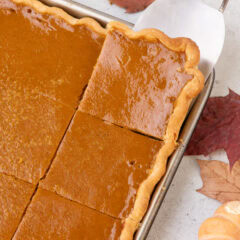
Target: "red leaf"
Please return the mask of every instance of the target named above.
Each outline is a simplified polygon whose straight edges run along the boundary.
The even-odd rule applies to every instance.
[[[115,4],[123,8],[125,8],[128,13],[132,13],[141,11],[143,10],[155,0],[110,0],[110,2]]]
[[[186,155],[201,155],[199,154],[207,155],[219,149],[223,149],[226,151],[231,167],[233,166],[236,161],[240,159],[240,96],[231,90],[229,90],[229,94],[225,97],[214,97],[209,99],[201,117],[191,139],[186,152]]]

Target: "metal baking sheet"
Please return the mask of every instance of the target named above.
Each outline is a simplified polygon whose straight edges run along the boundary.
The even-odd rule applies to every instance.
[[[211,92],[215,78],[215,71],[214,69],[208,78],[205,83],[204,88],[200,94],[194,102],[185,120],[180,132],[179,141],[179,145],[175,151],[168,160],[168,164],[166,172],[164,176],[155,189],[152,195],[147,213],[146,213],[144,218],[141,223],[141,225],[135,235],[135,240],[142,240],[146,239],[147,235],[162,203],[178,168],[190,139],[199,119],[202,112],[205,106]]]
[[[215,71],[213,71],[206,81],[204,88],[200,95],[197,98],[192,105],[188,115],[181,129],[179,140],[180,139],[178,147],[169,159],[166,173],[157,186],[156,186],[151,198],[147,213],[145,215],[141,223],[139,228],[135,234],[134,239],[137,240],[144,240],[147,236],[153,222],[168,190],[179,165],[181,161],[188,143],[195,128],[199,118],[203,110],[209,96],[211,92],[215,78]],[[107,23],[111,21],[119,21],[124,23],[130,27],[134,27],[132,23],[119,19],[115,17],[85,6],[81,4],[73,2],[69,0],[39,0],[42,2],[50,6],[56,6],[61,8],[73,16],[78,18],[85,17],[91,17],[98,21],[102,26],[106,26]]]
[[[133,24],[131,23],[118,18],[102,12],[96,10],[88,7],[79,3],[74,2],[70,0],[39,0],[42,2],[46,4],[46,5],[59,7],[63,9],[71,15],[78,18],[85,17],[91,17],[98,21],[102,26],[104,26],[111,21],[119,21],[129,26],[129,27],[133,27]]]

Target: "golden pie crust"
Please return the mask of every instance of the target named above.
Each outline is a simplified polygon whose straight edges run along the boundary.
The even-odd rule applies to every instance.
[[[204,82],[203,76],[197,68],[199,60],[199,51],[196,45],[191,40],[184,38],[171,39],[163,33],[157,30],[152,29],[148,29],[137,32],[133,31],[123,24],[117,22],[108,23],[108,31],[115,29],[119,30],[125,34],[128,38],[133,39],[143,38],[149,41],[160,41],[165,46],[171,50],[178,52],[185,52],[186,56],[186,62],[184,68],[185,72],[192,75],[193,77],[184,87],[174,103],[174,109],[169,119],[164,137],[164,143],[157,155],[157,156],[149,175],[141,184],[137,192],[137,195],[133,209],[129,216],[125,220],[124,227],[121,233],[120,240],[131,240],[148,207],[150,197],[155,185],[157,184],[164,174],[166,169],[167,160],[174,150],[177,143],[176,143],[181,126],[184,120],[192,100],[202,89]],[[27,5],[42,13],[48,14],[62,18],[70,24],[75,25],[85,24],[93,30],[105,35],[106,31],[98,24],[93,20],[89,18],[85,18],[78,20],[70,16],[60,9],[56,8],[48,7],[35,0],[11,0],[15,3]]]
[[[94,31],[100,34],[105,35],[106,35],[106,30],[100,26],[101,25],[94,20],[90,18],[85,17],[85,18],[78,19],[71,16],[61,9],[56,7],[49,7],[41,3],[40,1],[36,0],[11,0],[13,3],[25,5],[31,7],[37,11],[38,12],[44,14],[48,14],[62,19],[68,23],[72,25],[86,25]]]

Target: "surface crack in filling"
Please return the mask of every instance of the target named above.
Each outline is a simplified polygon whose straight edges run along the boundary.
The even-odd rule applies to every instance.
[[[7,240],[58,239],[115,239],[127,240],[133,239],[133,235],[146,211],[152,191],[165,172],[168,157],[174,150],[179,131],[191,101],[199,92],[203,85],[203,77],[196,67],[199,60],[199,50],[191,40],[183,38],[171,39],[158,30],[144,30],[140,32],[134,32],[120,23],[109,23],[108,32],[92,19],[86,18],[79,20],[72,18],[60,9],[48,7],[35,0],[0,0],[0,112],[0,203],[4,208],[4,214],[0,215],[0,236]]]

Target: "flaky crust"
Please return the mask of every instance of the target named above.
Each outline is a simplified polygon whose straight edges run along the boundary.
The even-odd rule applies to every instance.
[[[159,41],[168,48],[176,52],[185,52],[186,56],[186,62],[184,68],[185,73],[193,75],[193,79],[188,82],[182,90],[175,102],[173,111],[169,119],[164,137],[164,144],[157,156],[154,164],[149,175],[141,184],[138,190],[133,210],[129,216],[125,221],[125,225],[120,238],[122,240],[129,240],[133,238],[133,235],[136,230],[146,211],[150,200],[151,195],[155,186],[163,176],[166,170],[167,160],[174,150],[177,144],[176,142],[183,122],[187,114],[190,105],[194,97],[198,96],[204,85],[204,78],[201,72],[196,68],[199,62],[200,56],[199,50],[196,44],[191,40],[187,38],[170,38],[159,30],[153,29],[146,29],[136,32],[130,29],[125,25],[118,22],[112,22],[107,25],[108,31],[116,30],[122,32],[131,39],[137,39],[144,38],[149,42]]]
[[[79,19],[75,18],[71,16],[61,9],[60,8],[52,7],[47,6],[41,3],[40,1],[36,0],[11,0],[13,3],[20,4],[28,6],[32,8],[38,12],[43,14],[47,14],[55,16],[55,17],[63,19],[63,20],[72,25],[85,25],[95,32],[104,36],[106,36],[106,29],[102,27],[101,26],[100,24],[91,18],[86,17]]]

